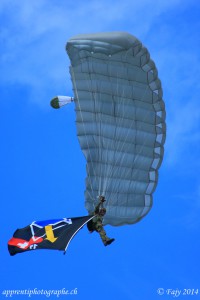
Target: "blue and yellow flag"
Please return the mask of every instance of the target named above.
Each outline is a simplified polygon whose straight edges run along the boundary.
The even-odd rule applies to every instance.
[[[43,249],[64,250],[64,254],[69,244],[72,239],[76,234],[87,222],[91,220],[95,216],[82,216],[84,217],[68,218],[64,218],[51,220],[39,221],[34,221],[29,225],[21,229],[17,229],[14,233],[12,238],[8,242],[8,248],[10,255],[14,256],[13,255],[27,251],[34,250]]]

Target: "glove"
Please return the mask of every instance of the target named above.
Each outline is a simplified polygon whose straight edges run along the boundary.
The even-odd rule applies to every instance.
[[[104,196],[100,196],[100,202],[102,202],[102,203],[106,201]]]

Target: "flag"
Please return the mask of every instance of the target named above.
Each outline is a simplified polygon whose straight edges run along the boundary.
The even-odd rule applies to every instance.
[[[39,221],[34,221],[29,225],[21,229],[17,229],[14,233],[12,238],[8,242],[8,249],[11,256],[20,253],[27,251],[34,250],[43,249],[64,250],[64,254],[70,242],[75,235],[87,222],[91,220],[95,216],[82,216],[84,217],[68,218],[64,218],[51,220]]]

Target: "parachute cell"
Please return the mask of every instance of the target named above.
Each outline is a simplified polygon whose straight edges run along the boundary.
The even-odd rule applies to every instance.
[[[148,213],[152,206],[152,195],[156,187],[158,179],[158,169],[161,164],[164,152],[163,147],[166,135],[165,116],[165,107],[162,97],[162,89],[155,65],[151,59],[148,51],[136,37],[124,32],[111,32],[74,36],[68,42],[66,48],[71,61],[70,72],[73,85],[76,116],[77,133],[81,148],[87,161],[86,169],[87,171],[85,197],[85,205],[90,215],[92,213],[100,195],[105,196],[106,200],[105,206],[107,212],[104,219],[104,224],[119,225],[136,223]]]

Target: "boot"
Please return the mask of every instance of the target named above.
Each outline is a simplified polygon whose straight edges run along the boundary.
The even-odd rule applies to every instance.
[[[107,239],[109,240],[105,241],[104,245],[106,246],[111,244],[111,243],[115,241],[115,239],[113,238],[111,239]]]

